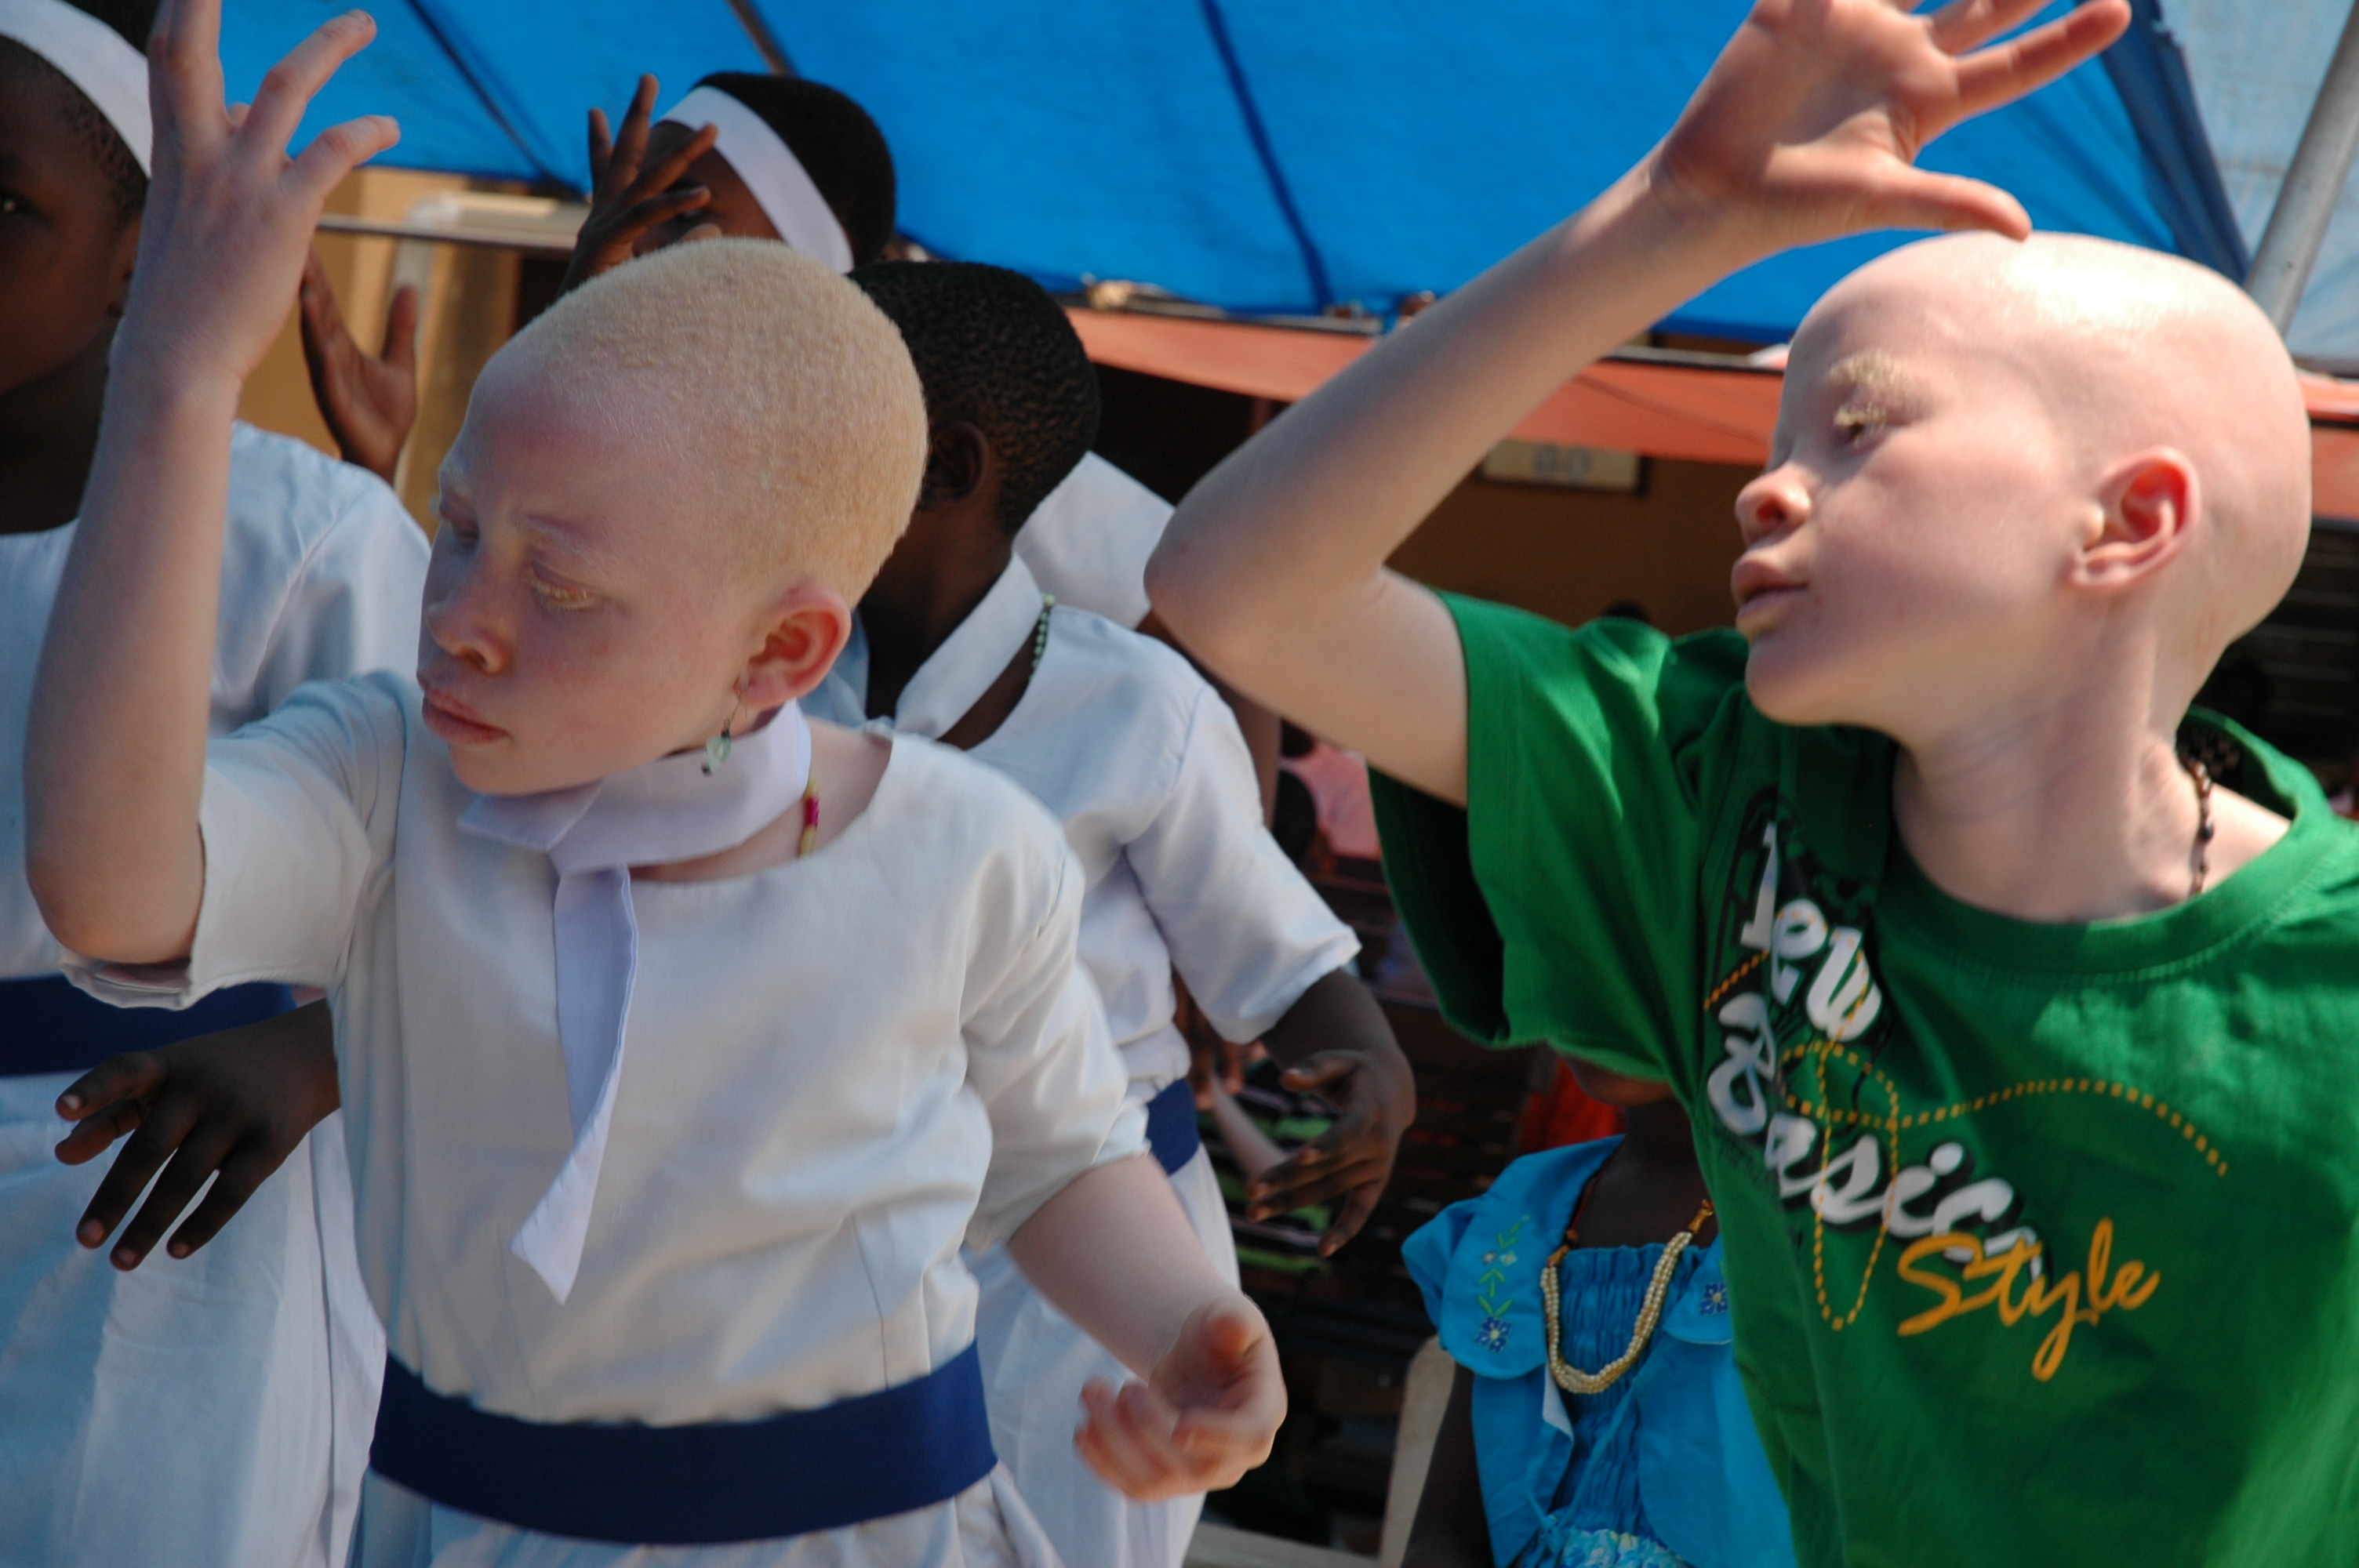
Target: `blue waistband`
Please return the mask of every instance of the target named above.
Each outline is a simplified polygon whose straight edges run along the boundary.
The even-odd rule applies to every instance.
[[[1167,1086],[1147,1103],[1147,1135],[1150,1148],[1166,1173],[1176,1173],[1202,1147],[1192,1088],[1184,1077]]]
[[[60,975],[0,981],[0,1078],[87,1070],[111,1055],[157,1048],[182,1040],[260,1021],[288,1011],[294,1005],[291,991],[284,985],[260,982],[222,989],[184,1010],[143,1007],[117,1008],[85,994]]]
[[[940,1503],[985,1477],[995,1465],[976,1346],[972,1346],[926,1377],[823,1407],[749,1422],[670,1426],[535,1422],[480,1411],[464,1400],[435,1393],[400,1362],[388,1357],[370,1463],[380,1474],[440,1504],[515,1526],[554,1535],[631,1545],[705,1544],[783,1538],[844,1527]]]

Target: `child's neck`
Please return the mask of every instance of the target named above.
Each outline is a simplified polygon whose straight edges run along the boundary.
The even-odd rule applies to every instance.
[[[1968,727],[1904,747],[1893,784],[1899,836],[1919,866],[1940,889],[1971,905],[2030,923],[2080,924],[2146,914],[2172,906],[2190,896],[2200,815],[2195,782],[2178,759],[2173,728],[2141,707],[2133,692],[2098,687],[2026,716]],[[2286,819],[2225,789],[2213,789],[2215,832],[2206,857],[2206,886],[2215,886],[2283,836]]]
[[[82,353],[54,372],[0,395],[0,535],[30,534],[58,527],[77,517],[99,433],[112,332],[101,334]]]
[[[1696,1159],[1690,1124],[1676,1100],[1667,1098],[1651,1103],[1624,1108],[1624,1141],[1599,1173],[1579,1223],[1579,1245],[1585,1247],[1636,1247],[1665,1242],[1692,1221],[1706,1195],[1703,1179]],[[1705,1243],[1716,1233],[1708,1224],[1695,1239]]]
[[[996,529],[994,536],[966,535],[962,547],[929,549],[923,569],[883,572],[859,605],[869,656],[866,709],[871,718],[892,714],[912,676],[980,604],[1005,572],[1012,554],[1012,540]]]

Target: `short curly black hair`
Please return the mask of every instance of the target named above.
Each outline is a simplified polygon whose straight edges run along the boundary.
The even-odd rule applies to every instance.
[[[0,38],[0,81],[21,84],[46,77],[63,89],[65,125],[90,154],[95,173],[111,197],[118,222],[126,226],[141,215],[147,189],[147,177],[116,129],[83,92],[46,59],[12,38]],[[157,0],[76,0],[75,7],[107,25],[142,53],[157,11]]]
[[[791,150],[845,232],[855,266],[882,258],[895,233],[897,192],[895,167],[883,134],[860,104],[837,90],[803,79],[742,72],[723,72],[706,76],[696,85],[723,92],[753,110]]]
[[[931,424],[969,421],[984,432],[997,454],[1003,474],[998,519],[1012,535],[1087,453],[1097,435],[1101,399],[1095,371],[1064,309],[1035,282],[1014,271],[982,264],[951,262],[886,262],[857,269],[851,277],[899,329],[916,365]]]

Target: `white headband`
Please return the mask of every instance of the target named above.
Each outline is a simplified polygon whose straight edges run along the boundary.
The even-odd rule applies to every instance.
[[[855,265],[850,243],[842,227],[798,158],[766,122],[738,99],[714,87],[697,87],[661,118],[694,130],[711,124],[718,132],[715,148],[739,175],[784,243],[844,274]],[[1,8],[14,0],[0,0]]]
[[[109,26],[60,0],[0,0],[0,37],[10,38],[42,58],[72,82],[113,125],[146,174],[150,171],[153,135],[147,58]]]

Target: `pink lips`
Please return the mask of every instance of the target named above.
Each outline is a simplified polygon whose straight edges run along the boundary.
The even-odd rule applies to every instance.
[[[429,690],[423,695],[422,718],[428,728],[447,742],[455,745],[483,745],[503,739],[506,732],[483,721],[462,705],[445,696]]]
[[[1771,605],[1807,589],[1807,583],[1751,556],[1741,557],[1732,571],[1732,589],[1741,620],[1749,611],[1767,609]]]

